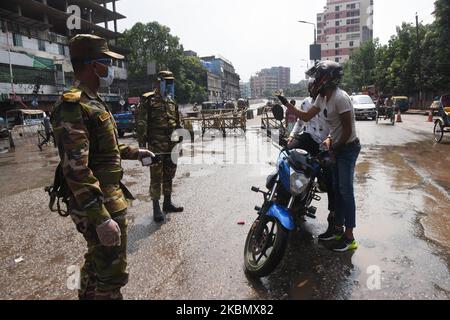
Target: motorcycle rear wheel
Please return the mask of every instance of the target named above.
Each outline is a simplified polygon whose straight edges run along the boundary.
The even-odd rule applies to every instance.
[[[266,216],[264,217],[259,217],[253,224],[248,234],[245,245],[244,256],[244,264],[246,273],[250,276],[259,278],[266,277],[274,271],[282,259],[287,246],[288,237],[289,231],[281,225],[281,224],[276,218]],[[257,240],[255,232],[259,223],[264,223],[263,230],[261,236]]]

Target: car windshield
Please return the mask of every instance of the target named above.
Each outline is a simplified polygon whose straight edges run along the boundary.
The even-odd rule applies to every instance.
[[[400,99],[395,99],[396,106],[397,105],[401,107],[407,106],[408,105],[408,101],[407,99],[399,98]]]
[[[353,98],[354,103],[359,104],[373,104],[373,103],[372,99],[368,96],[357,96]]]

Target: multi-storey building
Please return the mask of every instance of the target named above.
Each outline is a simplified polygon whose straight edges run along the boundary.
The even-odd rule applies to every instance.
[[[93,33],[109,40],[110,47],[115,51],[126,55],[127,51],[116,47],[116,41],[120,35],[117,31],[117,20],[126,18],[116,11],[116,0],[1,0],[0,5],[0,111],[13,108],[37,108],[49,110],[62,92],[73,83],[73,71],[70,61],[68,46],[68,40],[73,36],[80,33]],[[115,108],[120,108],[128,92],[126,63],[122,61],[113,61],[115,76],[114,84],[103,92],[105,99]],[[71,30],[67,26],[67,21],[70,16],[66,9],[72,5],[76,5],[81,11],[80,28]]]
[[[274,67],[267,69],[263,69],[250,79],[251,95],[252,97],[257,98],[264,97],[272,94],[275,90],[280,89],[287,89],[290,85],[290,68],[280,67]]]
[[[351,54],[354,49],[360,47],[362,43],[373,38],[373,0],[327,0],[327,5],[324,12],[317,15],[317,39],[322,48],[321,49],[322,59],[327,60],[331,60],[342,63],[348,60]]]
[[[207,82],[208,100],[214,102],[218,103],[223,101],[222,90],[222,80],[220,76],[212,72],[208,71],[206,71]]]
[[[285,89],[289,87],[291,83],[291,72],[290,68],[282,67],[274,67],[267,71],[269,72],[276,75],[279,89]]]
[[[250,82],[241,82],[240,85],[241,97],[245,99],[250,99],[251,97],[251,89]]]
[[[223,100],[235,100],[240,98],[240,89],[239,85],[240,77],[235,71],[234,67],[231,62],[222,57],[218,56],[209,56],[207,57],[202,57],[203,64],[208,71],[213,74],[220,77],[221,88],[220,97]],[[212,99],[211,101],[216,101],[216,99]]]
[[[270,96],[274,92],[279,89],[278,85],[278,81],[277,77],[269,74],[265,74],[257,73],[256,75],[251,77],[250,82],[251,90],[251,94],[252,98],[260,98]]]

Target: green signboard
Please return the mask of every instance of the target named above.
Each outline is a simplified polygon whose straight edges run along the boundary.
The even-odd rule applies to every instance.
[[[42,69],[47,69],[45,70],[52,69],[53,71],[54,67],[54,63],[53,60],[45,58],[35,56],[27,54],[29,57],[33,59],[33,68]]]

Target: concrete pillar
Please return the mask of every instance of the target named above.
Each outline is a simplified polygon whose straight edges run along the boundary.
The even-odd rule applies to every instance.
[[[117,34],[117,19],[114,19],[114,30]],[[113,3],[113,12],[116,13],[116,0],[114,0]],[[117,45],[117,37],[115,40],[115,44]]]
[[[117,19],[114,19],[114,31],[117,32]],[[114,0],[113,3],[113,12],[116,13],[116,1]]]
[[[44,12],[43,19],[44,23],[49,24],[49,22],[48,15],[45,13]],[[48,5],[47,0],[42,0],[42,2],[44,5]]]
[[[105,14],[105,28],[108,29],[108,21],[107,14]],[[103,7],[106,9],[107,8],[106,1],[104,0],[103,3]]]

